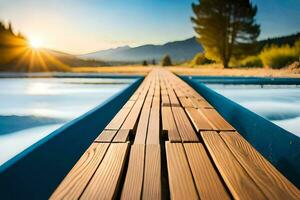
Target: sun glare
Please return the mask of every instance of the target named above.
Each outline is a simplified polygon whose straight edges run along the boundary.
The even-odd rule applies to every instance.
[[[35,48],[40,48],[42,45],[42,41],[40,39],[36,38],[32,38],[32,40],[31,38],[29,42],[31,47],[37,49]]]

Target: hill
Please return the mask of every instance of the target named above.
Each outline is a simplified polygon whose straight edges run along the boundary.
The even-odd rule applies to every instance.
[[[80,58],[85,59],[89,59],[102,60],[106,62],[138,62],[140,63],[144,60],[150,61],[154,59],[158,61],[166,54],[170,55],[173,61],[180,62],[192,59],[194,56],[196,54],[203,51],[202,47],[197,41],[195,37],[194,37],[181,41],[177,41],[171,42],[161,45],[145,45],[133,48],[126,46],[120,47],[113,49],[104,50],[77,56]],[[300,37],[300,33],[296,33],[291,35],[273,38],[266,39],[258,41],[258,46],[257,53],[265,46],[274,44],[279,45],[287,44],[292,45],[296,39]]]
[[[78,56],[79,58],[90,59],[99,59],[108,62],[114,61],[113,62],[119,61],[124,62],[141,62],[144,60],[150,61],[154,59],[158,61],[166,54],[170,55],[173,61],[178,62],[186,61],[193,58],[196,53],[203,51],[202,46],[197,42],[195,36],[186,40],[180,41],[171,42],[161,45],[145,45],[133,48],[126,46],[113,49],[104,50]]]

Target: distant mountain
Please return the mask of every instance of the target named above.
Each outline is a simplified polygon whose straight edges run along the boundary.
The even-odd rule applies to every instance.
[[[88,59],[93,59],[100,60],[108,62],[140,62],[144,60],[148,60],[149,61],[154,59],[158,61],[166,54],[170,55],[173,61],[179,62],[191,59],[199,52],[202,52],[203,50],[202,46],[197,42],[195,37],[186,40],[180,41],[170,42],[163,45],[145,45],[133,48],[126,46],[113,49],[104,50],[78,56],[79,58]]]
[[[61,62],[71,67],[86,66],[98,66],[107,65],[106,63],[99,60],[89,59],[82,59],[77,57],[77,56],[70,54],[54,50],[48,49],[42,49],[57,59]]]
[[[100,60],[106,62],[141,62],[144,60],[152,61],[150,60],[154,59],[158,62],[165,54],[169,54],[174,62],[179,62],[192,59],[197,52],[203,52],[203,47],[197,42],[195,37],[194,37],[181,41],[177,41],[171,42],[161,45],[145,45],[133,48],[126,46],[105,50],[95,52],[78,56],[79,58],[84,59],[91,59]],[[258,45],[257,52],[258,52],[266,45],[276,44],[277,45],[287,44],[291,45],[300,37],[300,33],[296,33],[291,35],[273,38],[266,39],[258,41]]]

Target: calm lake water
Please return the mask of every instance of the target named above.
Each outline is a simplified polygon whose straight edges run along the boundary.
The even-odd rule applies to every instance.
[[[0,80],[0,154],[0,165],[17,154],[44,137],[67,122],[83,114],[101,103],[127,86],[135,80],[133,79],[119,79],[97,78],[90,79],[86,78],[5,78]]]
[[[274,123],[292,133],[300,137],[300,86],[274,85],[264,85],[263,87],[259,85],[227,85],[207,84],[207,86],[213,89],[219,93],[243,106]]]

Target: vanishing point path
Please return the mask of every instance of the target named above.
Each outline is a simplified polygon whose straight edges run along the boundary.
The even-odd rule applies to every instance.
[[[198,93],[182,80],[170,72],[158,67],[150,72],[139,87],[123,107],[95,140],[53,193],[50,199],[110,199],[114,198],[129,199],[254,199],[300,199],[300,191],[278,171],[258,152]]]

